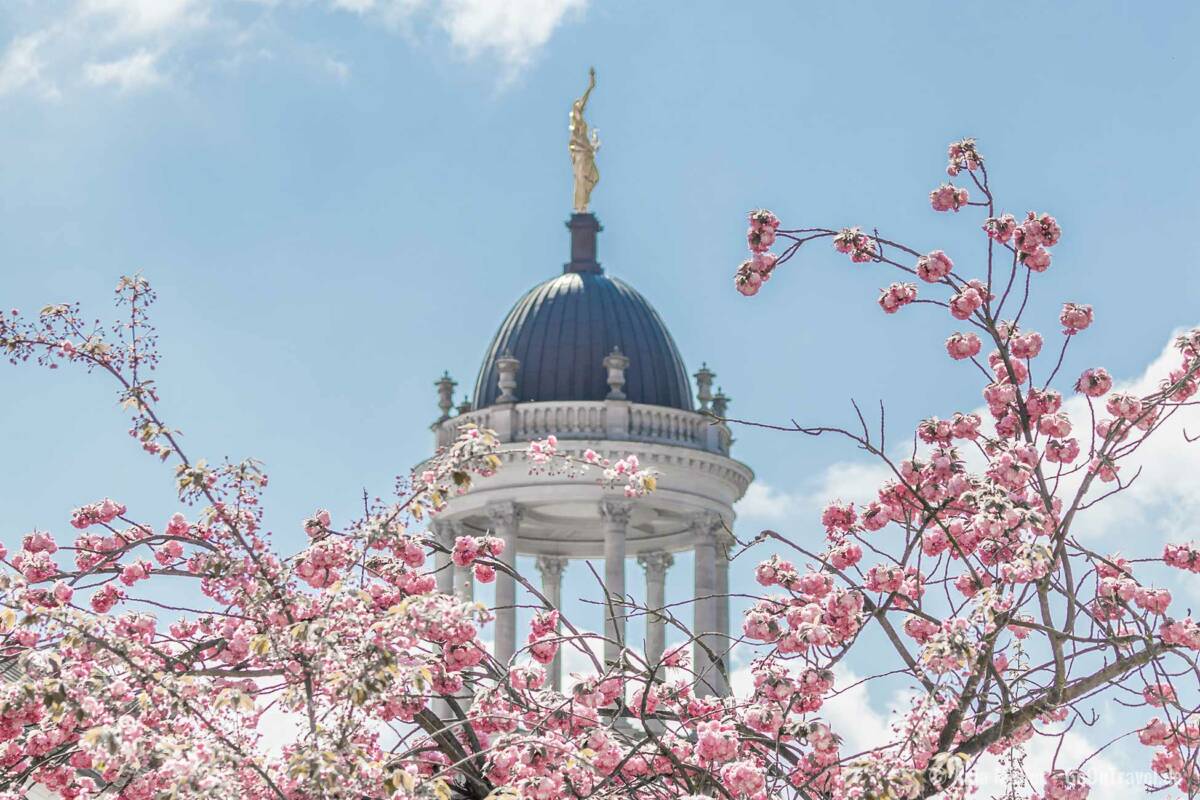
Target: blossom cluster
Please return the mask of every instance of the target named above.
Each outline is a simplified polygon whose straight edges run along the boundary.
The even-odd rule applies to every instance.
[[[557,436],[551,435],[544,439],[532,441],[525,452],[525,457],[530,463],[532,472],[551,472],[573,478],[588,471],[597,471],[601,474],[597,481],[606,488],[621,487],[626,498],[640,497],[652,492],[657,488],[658,472],[642,468],[636,454],[630,454],[614,462],[588,447],[579,455],[560,450]]]

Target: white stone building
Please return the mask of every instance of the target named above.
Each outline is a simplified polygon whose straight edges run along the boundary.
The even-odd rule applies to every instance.
[[[452,416],[454,382],[446,375],[438,383],[442,415],[433,426],[438,447],[454,441],[458,427],[467,422],[495,430],[502,441],[520,445],[554,433],[561,448],[580,454],[588,447],[613,460],[635,453],[642,467],[659,472],[658,490],[633,500],[590,479],[532,473],[520,462],[476,483],[470,492],[452,498],[433,526],[448,547],[458,535],[489,532],[506,540],[506,560],[518,554],[535,556],[544,595],[556,604],[562,596],[561,579],[568,559],[604,560],[603,578],[611,596],[624,596],[633,577],[626,574],[626,558],[633,557],[642,570],[648,606],[672,608],[718,654],[728,647],[729,620],[727,543],[734,519],[733,504],[742,497],[754,475],[748,467],[730,457],[731,432],[706,411],[723,416],[728,398],[711,392],[713,374],[704,366],[695,375],[698,391],[694,399],[683,361],[667,328],[652,306],[628,284],[605,274],[597,260],[598,219],[591,213],[574,213],[569,221],[571,257],[561,274],[534,287],[518,300],[499,328],[482,363],[472,401],[462,403]],[[495,657],[505,662],[519,647],[516,618],[517,587],[510,575],[496,577]],[[677,552],[694,551],[694,579],[687,597],[664,597],[665,578]],[[442,589],[472,596],[472,574],[449,565],[444,556],[439,573]],[[728,692],[726,681],[698,645],[693,660],[715,692]],[[647,618],[645,647],[651,657],[662,654],[665,631],[661,618]],[[625,641],[623,615],[604,613],[606,637]],[[557,661],[552,672],[556,686],[561,685],[561,666]],[[616,644],[605,645],[606,661],[616,656]],[[519,460],[514,451],[504,457]]]

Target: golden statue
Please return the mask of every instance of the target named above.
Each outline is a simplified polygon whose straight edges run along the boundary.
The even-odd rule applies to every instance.
[[[569,129],[570,135],[568,148],[572,161],[574,184],[573,209],[577,213],[587,212],[591,192],[599,180],[599,173],[595,161],[595,155],[600,146],[597,132],[593,130],[590,135],[583,113],[590,95],[595,86],[595,72],[593,67],[589,72],[589,84],[583,95],[574,102],[569,116],[570,122]]]

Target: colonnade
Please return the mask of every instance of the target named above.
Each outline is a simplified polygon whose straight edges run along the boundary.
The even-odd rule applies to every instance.
[[[729,535],[720,516],[714,512],[699,512],[688,518],[690,543],[694,552],[693,600],[693,668],[699,673],[702,687],[712,694],[727,695],[730,689],[716,662],[722,659],[729,644],[729,586],[727,550]],[[603,606],[605,643],[603,657],[606,664],[616,661],[625,638],[626,561],[629,524],[634,501],[605,497],[596,509],[604,535],[604,580],[609,596]],[[497,570],[495,590],[494,657],[506,664],[517,650],[517,584],[511,575]],[[491,534],[506,541],[502,559],[511,566],[520,550],[521,505],[511,501],[492,503],[485,508]],[[664,550],[639,551],[636,560],[644,571],[646,604],[649,609],[666,609],[666,574],[675,562],[672,554]],[[538,555],[536,565],[541,577],[541,592],[556,608],[562,603],[562,579],[571,555]],[[440,590],[468,600],[473,599],[473,578],[470,569],[452,565],[448,555],[439,553],[435,562]],[[651,613],[646,616],[645,653],[651,664],[662,656],[665,648],[665,615]],[[459,521],[437,520],[434,530],[448,550],[456,537],[468,533]],[[550,679],[555,689],[562,688],[562,652],[550,665]],[[672,602],[668,612],[686,616],[686,597]]]

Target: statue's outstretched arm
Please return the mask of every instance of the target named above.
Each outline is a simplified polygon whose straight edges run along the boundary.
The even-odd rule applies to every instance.
[[[589,97],[596,84],[595,79],[595,72],[594,68],[589,68],[589,85],[580,99],[580,111],[582,112],[587,103]]]

